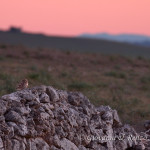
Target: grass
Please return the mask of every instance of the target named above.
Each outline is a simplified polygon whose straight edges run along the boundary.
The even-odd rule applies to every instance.
[[[69,90],[75,90],[79,91],[86,90],[91,90],[93,87],[91,84],[83,82],[75,82],[68,85],[68,87]]]
[[[10,93],[15,91],[15,84],[16,86],[15,82],[16,82],[14,77],[11,76],[7,74],[2,74],[1,72],[0,77],[0,84],[1,82],[0,87],[0,93],[1,95],[4,94]]]
[[[127,57],[113,56],[101,55],[97,54],[95,55],[80,53],[69,52],[65,52],[43,49],[40,51],[40,55],[37,55],[40,49],[34,50],[26,48],[6,46],[6,51],[0,49],[1,56],[0,57],[0,94],[1,96],[15,91],[16,84],[22,79],[26,77],[29,81],[30,88],[31,87],[44,84],[53,86],[58,89],[73,91],[80,91],[89,98],[92,103],[97,106],[104,105],[108,105],[113,108],[117,110],[122,121],[126,123],[130,123],[135,124],[140,121],[140,122],[146,120],[150,118],[150,109],[149,100],[150,96],[149,92],[150,88],[150,60],[136,58],[132,59]],[[52,68],[51,71],[47,71],[49,66]]]
[[[104,81],[100,81],[94,85],[99,88],[107,88],[108,87],[108,83],[102,82]]]
[[[116,78],[126,79],[126,74],[123,72],[113,71],[109,71],[111,72],[106,72],[105,75],[108,76]]]
[[[140,78],[141,83],[148,84],[150,83],[150,76],[145,76]]]
[[[63,71],[60,75],[60,77],[64,77],[62,78],[67,77],[70,75],[67,73],[67,72]]]
[[[39,68],[35,65],[33,65],[28,68],[32,71],[37,71],[38,69]]]
[[[29,57],[30,54],[29,51],[23,51],[23,55],[27,57]]]
[[[3,44],[1,44],[0,47],[2,49],[6,49],[7,47],[7,45]]]
[[[15,80],[13,78],[9,78],[5,80],[5,84],[4,89],[8,92],[6,93],[10,93],[14,91],[15,91]]]
[[[117,56],[111,55],[110,54],[109,59],[112,63],[113,62],[115,61]]]
[[[29,79],[37,81],[41,83],[42,84],[48,84],[49,82],[52,78],[51,74],[45,70],[38,70],[40,71],[30,73],[27,75],[27,79],[28,77]]]
[[[140,56],[138,56],[137,59],[142,60],[144,60],[144,57]]]
[[[41,76],[37,73],[32,73],[28,75],[29,78],[34,80],[38,80],[40,77]]]
[[[0,61],[6,60],[5,59],[5,57],[4,56],[0,56]]]
[[[0,73],[0,80],[7,80],[7,79],[11,77],[9,75],[4,73]]]

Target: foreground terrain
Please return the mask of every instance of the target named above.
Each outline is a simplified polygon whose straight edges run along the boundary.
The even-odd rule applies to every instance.
[[[112,110],[109,106],[105,106],[95,107],[90,103],[89,99],[79,92],[70,92],[61,90],[57,90],[50,86],[38,86],[16,92],[0,97],[0,134],[1,132],[0,141],[0,149],[3,150],[71,150],[137,150],[147,150],[150,148],[145,149],[145,146],[143,142],[144,138],[140,140],[136,139],[138,135],[134,129],[130,125],[122,124],[119,118],[118,114],[116,110]],[[131,136],[135,137],[131,141]],[[145,142],[148,144],[148,141]]]
[[[79,53],[67,51],[62,51],[51,49],[45,49],[39,48],[35,49],[31,49],[20,46],[14,46],[0,45],[0,95],[8,94],[15,91],[16,84],[23,78],[27,78],[29,81],[29,86],[31,87],[42,84],[46,85],[50,85],[56,88],[61,89],[72,91],[80,91],[90,99],[93,104],[97,106],[104,105],[108,105],[117,110],[119,114],[122,121],[127,123],[136,124],[143,122],[148,119],[150,119],[150,105],[149,101],[150,97],[150,60],[139,57],[133,59],[126,57],[109,55],[109,56],[98,54],[94,54]]]

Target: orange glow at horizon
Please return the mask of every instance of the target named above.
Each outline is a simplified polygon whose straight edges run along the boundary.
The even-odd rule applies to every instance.
[[[75,36],[84,33],[94,33],[107,32],[113,34],[126,33],[141,34],[150,35],[150,10],[149,8],[150,4],[150,0],[128,0],[124,1],[118,0],[61,0],[34,0],[30,1],[24,0],[12,0],[14,1],[6,0],[1,0],[0,5],[0,29],[7,29],[11,26],[22,27],[24,31],[32,32],[36,32],[45,33],[51,35],[58,35]]]

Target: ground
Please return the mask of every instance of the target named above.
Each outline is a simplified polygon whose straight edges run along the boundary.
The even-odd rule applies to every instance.
[[[95,53],[83,53],[77,52],[63,51],[52,49],[46,49],[38,48],[34,49],[28,48],[21,46],[16,46],[0,45],[0,94],[1,96],[15,91],[15,86],[22,78],[28,78],[30,87],[43,84],[47,85],[51,85],[55,87],[55,88],[72,91],[79,91],[83,93],[88,97],[93,104],[97,106],[102,105],[110,105],[112,108],[117,110],[120,116],[121,120],[125,123],[136,124],[140,124],[146,120],[150,120],[150,60],[142,58],[143,57],[132,58],[120,56],[106,55]]]

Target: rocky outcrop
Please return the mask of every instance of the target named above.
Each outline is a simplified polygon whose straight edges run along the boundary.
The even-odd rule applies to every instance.
[[[15,92],[11,94],[5,95],[0,98],[0,150],[130,150],[128,149],[140,150],[144,149],[143,143],[135,139],[138,135],[132,127],[128,125],[124,125],[120,122],[119,117],[116,110],[112,110],[109,106],[101,106],[97,108],[91,104],[87,98],[83,94],[76,92],[69,92],[57,90],[50,86],[41,86],[28,89],[24,90]]]

